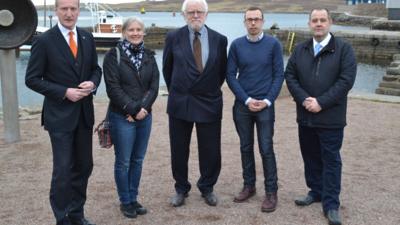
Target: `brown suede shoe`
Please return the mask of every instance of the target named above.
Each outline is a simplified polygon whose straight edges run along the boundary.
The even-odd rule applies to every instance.
[[[256,189],[255,187],[245,186],[240,193],[239,193],[237,197],[236,195],[233,201],[237,203],[240,203],[245,201],[251,197],[255,195],[256,191]]]
[[[262,204],[261,209],[262,212],[271,212],[275,211],[277,204],[278,200],[277,193],[266,193],[266,196]]]

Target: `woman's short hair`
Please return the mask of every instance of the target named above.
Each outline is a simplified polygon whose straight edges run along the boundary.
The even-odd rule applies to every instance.
[[[145,26],[143,21],[140,18],[132,16],[133,17],[128,17],[128,18],[124,20],[122,27],[122,33],[124,33],[129,26],[133,23],[136,22],[142,27],[143,31],[145,30]]]

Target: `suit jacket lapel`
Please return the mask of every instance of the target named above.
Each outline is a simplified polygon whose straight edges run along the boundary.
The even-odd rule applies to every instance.
[[[192,67],[196,68],[196,72],[197,70],[197,66],[196,66],[194,57],[193,52],[191,48],[191,45],[189,35],[189,30],[187,26],[186,26],[182,28],[179,37],[180,38],[179,40],[180,46],[183,52],[186,57],[185,57],[188,62]]]
[[[58,27],[56,26],[51,29],[53,29],[52,36],[56,44],[55,46],[59,51],[61,55],[63,55],[66,60],[66,61],[72,68],[76,75],[79,75],[79,72],[75,66],[74,67],[75,61],[69,46]],[[78,44],[78,48],[80,47]],[[78,36],[79,38],[79,33]]]
[[[85,67],[84,66],[84,60],[87,56],[88,58],[89,51],[85,49],[85,47],[90,46],[88,42],[87,44],[87,39],[86,35],[82,32],[81,33],[80,28],[77,28],[78,38],[79,45],[78,46],[78,51],[80,51],[81,55],[80,65],[81,71],[80,75],[81,81],[83,81],[85,80],[83,76],[85,75],[84,71],[83,71]]]
[[[208,73],[208,72],[212,67],[217,66],[213,64],[216,62],[216,57],[218,49],[218,42],[217,37],[206,25],[208,35],[209,51],[209,53],[208,58],[202,73],[198,76],[197,77],[197,78],[194,83],[193,81],[193,86],[200,82],[208,76],[213,76],[216,74]],[[196,71],[198,71],[196,65],[194,64]],[[194,57],[192,53],[192,55],[193,61],[194,63]]]
[[[183,51],[186,57],[185,57],[189,64],[197,71],[197,68],[194,57],[191,47],[188,29],[186,25],[183,29],[182,27],[181,33],[179,36],[180,40],[179,41],[181,48]],[[216,35],[206,26],[207,31],[208,35],[209,49],[209,53],[208,58],[203,71],[204,75],[209,67],[212,67],[216,57],[217,49],[218,44],[216,39]]]
[[[215,62],[215,61],[217,50],[218,45],[216,37],[212,31],[206,26],[208,35],[209,51],[209,53],[208,58],[203,70],[203,72],[205,75],[208,69],[208,68],[213,66],[213,62]]]

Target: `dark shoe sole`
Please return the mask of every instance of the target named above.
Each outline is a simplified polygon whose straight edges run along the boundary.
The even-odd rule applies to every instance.
[[[171,201],[170,205],[174,207],[179,207],[184,205],[185,204],[185,200],[189,195],[190,194],[186,193],[184,195],[183,201],[179,204],[173,204]]]
[[[120,206],[120,211],[125,217],[130,218],[136,218],[137,216],[136,210],[135,212],[132,208],[132,212],[127,211],[131,209],[124,209],[121,207]]]
[[[342,225],[342,222],[340,221],[334,221],[330,220],[326,212],[324,212],[324,215],[328,221],[328,224],[331,225]]]
[[[233,202],[237,203],[241,203],[245,202],[255,195],[257,193],[255,192],[251,193],[246,199],[242,200],[240,200],[235,197],[233,201]]]
[[[184,199],[181,203],[177,204],[171,203],[171,206],[175,207],[179,207],[184,205],[185,204],[185,200]]]
[[[130,214],[122,212],[123,215],[128,218],[136,218],[137,216],[137,214]]]
[[[204,195],[202,194],[201,196],[204,200],[207,205],[212,206],[217,206],[218,202],[218,198],[214,195],[216,197],[216,201],[214,202],[209,201],[209,200],[206,195]]]
[[[213,206],[213,207],[217,206],[217,203],[212,203],[208,201],[205,201],[205,203],[209,206]]]
[[[136,214],[139,215],[143,215],[147,214],[147,210],[136,210]]]
[[[329,221],[329,223],[328,221],[329,225],[342,225],[342,223],[340,223]]]
[[[273,212],[277,209],[275,208],[277,207],[269,209],[263,208],[261,208],[261,211],[264,212],[268,213]]]
[[[208,201],[205,197],[203,197],[205,202],[208,206],[213,206],[213,207],[217,206],[218,202],[218,199],[215,203],[213,202]]]
[[[183,206],[185,203],[184,202],[180,204],[172,204],[170,205],[177,208],[178,207],[179,207]]]
[[[318,199],[313,199],[315,200],[310,201],[296,200],[294,201],[295,205],[300,206],[308,206],[314,203],[317,203],[322,201]]]

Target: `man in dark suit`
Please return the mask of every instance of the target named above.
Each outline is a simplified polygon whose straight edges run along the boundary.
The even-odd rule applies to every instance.
[[[225,78],[227,55],[226,57],[227,38],[204,25],[207,16],[208,8],[206,0],[185,0],[182,6],[182,13],[188,25],[167,34],[163,56],[163,75],[169,91],[167,110],[169,117],[169,131],[170,139],[172,171],[175,182],[176,195],[171,199],[171,204],[176,207],[183,205],[192,185],[188,181],[188,164],[190,140],[194,123],[196,128],[200,169],[200,176],[197,185],[208,205],[213,206],[217,205],[217,197],[213,192],[213,188],[217,181],[221,167],[221,140],[222,96],[221,87]]]
[[[92,171],[93,164],[92,153],[92,130],[94,122],[93,94],[101,79],[101,69],[97,63],[97,56],[94,41],[91,34],[75,26],[79,13],[79,0],[57,0],[55,6],[55,12],[59,20],[58,24],[37,38],[32,45],[30,58],[26,74],[26,85],[33,90],[45,96],[42,113],[42,124],[49,134],[51,140],[53,156],[53,169],[50,193],[50,203],[58,225],[92,224],[84,218],[84,205],[86,198],[86,191],[89,177]]]
[[[344,131],[346,124],[347,96],[354,83],[357,71],[357,63],[351,45],[329,32],[332,24],[332,19],[328,9],[316,8],[310,12],[308,24],[313,37],[297,45],[287,64],[285,75],[287,86],[296,103],[299,143],[304,165],[306,185],[311,190],[305,195],[295,200],[295,204],[299,206],[307,206],[316,202],[322,202],[323,211],[328,220],[329,225],[338,225],[342,224],[339,213],[340,203],[339,197],[341,189],[342,162],[340,151],[343,143]]]

